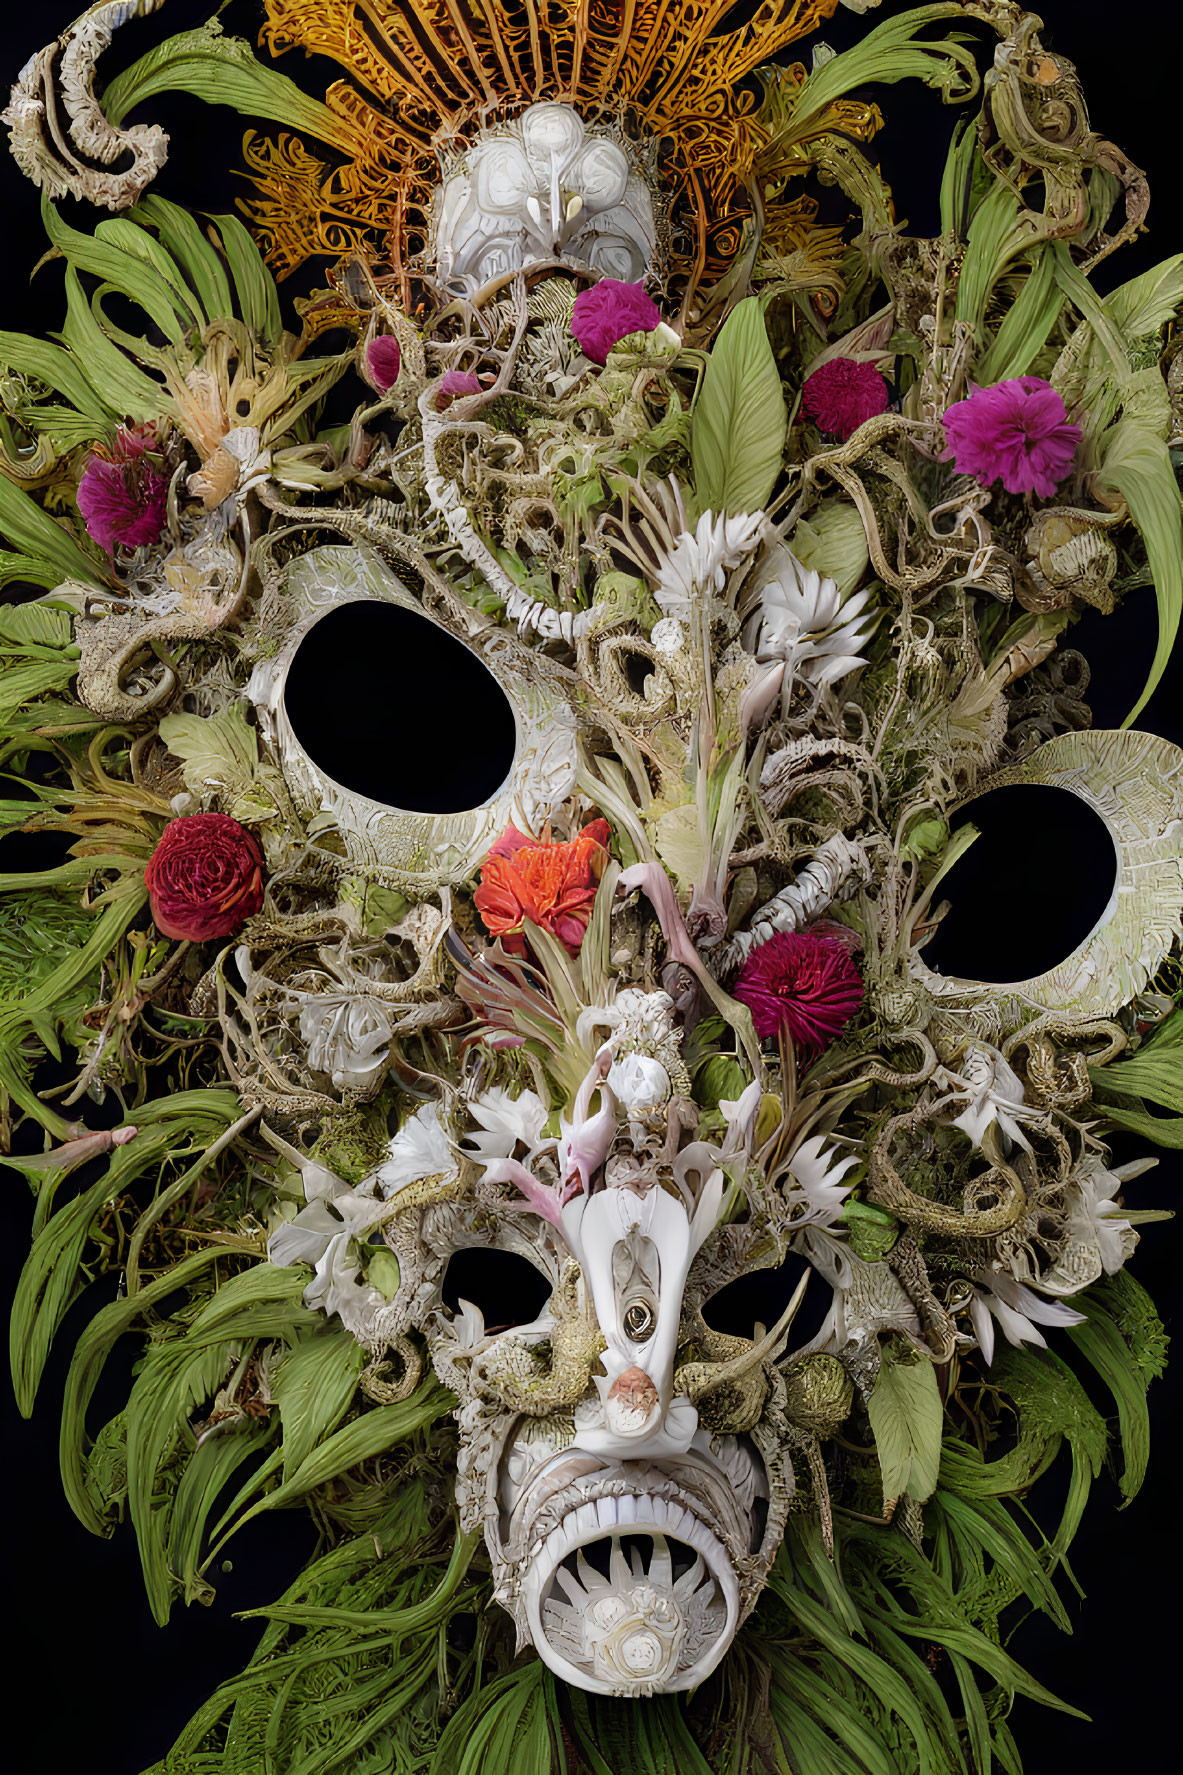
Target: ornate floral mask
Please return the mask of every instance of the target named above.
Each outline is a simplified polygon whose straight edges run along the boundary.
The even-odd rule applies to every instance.
[[[716,1768],[721,1721],[803,1772],[851,1741],[920,1747],[892,1768],[955,1768],[948,1744],[1011,1741],[970,1667],[1013,1694],[1028,1680],[998,1644],[998,1609],[1050,1580],[1005,1505],[1055,1454],[1071,1393],[1090,1448],[1105,1429],[1061,1357],[1145,1389],[1161,1330],[1124,1266],[1138,1239],[1107,1140],[1175,1101],[1183,866],[1183,752],[1139,731],[1090,732],[1081,660],[1061,646],[1070,616],[1179,565],[1179,360],[1157,344],[1183,297],[1177,260],[1101,301],[1086,272],[1141,223],[1142,175],[1089,129],[1073,70],[1005,0],[896,16],[847,55],[747,74],[834,6],[789,0],[714,38],[725,8],[501,8],[269,0],[265,42],[335,54],[346,73],[321,106],[211,27],[187,49],[200,87],[235,67],[256,111],[300,133],[247,137],[251,219],[198,222],[146,188],[165,152],[160,132],[121,119],[163,77],[149,57],[93,98],[92,62],[130,8],[99,5],[23,72],[6,115],[20,163],[44,186],[118,211],[88,233],[45,211],[68,281],[63,343],[12,345],[1,519],[46,596],[5,616],[22,766],[44,751],[56,774],[29,826],[72,835],[73,860],[17,887],[53,963],[33,994],[12,1002],[4,1087],[51,1149],[19,1159],[46,1194],[17,1310],[17,1385],[26,1403],[90,1240],[126,1279],[111,1325],[160,1316],[127,1412],[84,1445],[81,1405],[66,1440],[67,1485],[92,1527],[129,1497],[156,1613],[198,1593],[225,1534],[256,1511],[306,1497],[333,1543],[278,1610],[252,1695],[291,1679],[265,1729],[297,1770],[321,1723],[321,1679],[349,1743],[400,1772],[499,1769],[521,1734],[572,1770]],[[982,790],[1020,782],[1068,790],[1104,820],[1117,856],[1114,895],[1086,941],[1040,977],[994,984],[939,973],[923,954],[944,912],[937,889],[974,834],[955,818]],[[950,150],[939,241],[905,239],[859,142],[882,120],[855,92],[888,53],[979,112]],[[326,747],[322,682],[349,623],[389,660],[386,777]],[[35,1058],[64,1041],[80,1054],[71,1104],[127,1102],[120,1128],[86,1134],[38,1096]],[[229,1690],[181,1744],[242,1770],[264,1739]],[[816,168],[861,208],[861,231],[826,229],[791,183]],[[731,1327],[721,1305],[767,1270],[783,1282],[775,1317]],[[317,256],[329,270],[289,331],[273,277]],[[908,1635],[955,1655],[965,1720],[931,1680]],[[997,49],[986,86],[963,39],[920,33],[967,13]],[[519,1282],[481,1307],[457,1281],[517,1260]],[[106,1151],[110,1176],[55,1209],[61,1178]],[[113,327],[102,304],[112,289],[145,309],[143,340]],[[352,421],[322,424],[324,396],[353,377]],[[384,1683],[366,1610],[398,1650]],[[211,1508],[233,1474],[242,1489],[219,1525]]]

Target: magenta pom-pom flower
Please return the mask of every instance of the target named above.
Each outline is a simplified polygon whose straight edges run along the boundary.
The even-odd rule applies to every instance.
[[[1051,497],[1069,474],[1082,436],[1081,429],[1069,421],[1060,393],[1039,377],[1025,376],[974,391],[970,396],[948,408],[943,417],[943,422],[955,468],[986,486],[999,479],[1007,492]]]
[[[623,339],[635,333],[653,331],[661,321],[660,310],[641,285],[603,277],[598,283],[580,292],[575,301],[571,319],[571,330],[584,355],[596,364],[605,365],[610,350]]]
[[[806,379],[802,389],[802,412],[825,434],[844,441],[869,419],[886,410],[888,403],[888,391],[883,376],[872,364],[845,357],[830,358]]]
[[[442,411],[449,407],[455,399],[481,392],[481,385],[476,373],[468,371],[450,370],[445,373],[437,387],[434,403],[437,411]]]
[[[841,1032],[862,1003],[863,983],[847,944],[839,938],[805,931],[777,934],[751,951],[734,988],[734,996],[749,1007],[760,1039],[786,1032],[802,1057],[817,1057]]]
[[[384,393],[397,381],[401,365],[401,351],[397,341],[392,335],[379,335],[372,340],[366,348],[365,358],[367,372],[370,380],[378,390]]]
[[[121,429],[110,447],[92,452],[78,486],[77,503],[89,535],[111,555],[116,545],[133,548],[157,542],[166,522],[168,482],[147,457],[156,446],[155,431],[149,426],[133,430]]]

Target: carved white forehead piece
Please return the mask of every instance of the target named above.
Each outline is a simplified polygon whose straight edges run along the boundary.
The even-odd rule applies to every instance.
[[[638,280],[650,264],[656,240],[652,196],[623,146],[606,135],[590,135],[575,108],[562,103],[540,103],[529,107],[517,118],[482,132],[449,172],[437,192],[433,210],[431,251],[441,282],[473,289],[532,262],[563,258],[627,280]]]

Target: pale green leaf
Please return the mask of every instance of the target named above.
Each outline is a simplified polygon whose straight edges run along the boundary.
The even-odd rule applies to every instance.
[[[651,823],[652,840],[658,855],[666,868],[674,877],[680,890],[690,892],[703,872],[704,848],[699,828],[698,812],[692,802],[666,811]]]
[[[22,375],[33,377],[43,382],[70,402],[93,426],[92,436],[109,428],[116,416],[104,403],[85,375],[73,354],[62,346],[24,334],[0,332],[0,363]]]
[[[1183,301],[1183,254],[1177,254],[1119,287],[1104,298],[1106,311],[1130,343],[1156,331],[1176,318]]]
[[[1044,348],[1064,304],[1064,297],[1056,281],[1054,257],[1038,250],[1018,296],[1006,309],[1003,319],[985,355],[975,367],[974,379],[982,387],[1027,374],[1040,351]]]
[[[807,518],[799,521],[793,533],[791,543],[792,551],[803,566],[835,581],[844,600],[856,589],[868,567],[869,553],[865,528],[857,508],[845,499],[831,499],[822,502]]]
[[[148,194],[127,212],[127,219],[144,228],[154,228],[162,243],[180,268],[199,303],[207,321],[230,318],[235,310],[224,263],[196,221],[186,210],[154,194]]]
[[[890,85],[913,77],[940,91],[946,103],[965,99],[977,91],[978,81],[974,57],[967,40],[959,32],[942,39],[924,39],[918,35],[926,26],[947,19],[964,18],[964,7],[953,0],[915,8],[884,20],[849,49],[815,66],[801,87],[796,108],[803,118],[823,110],[846,94],[869,83]]]
[[[181,712],[167,716],[160,723],[160,735],[170,752],[182,761],[184,781],[192,794],[200,795],[212,788],[222,791],[224,799],[244,796],[253,784],[258,762],[257,736],[247,722],[243,703],[236,703],[226,710],[209,718]]]
[[[868,1410],[882,1472],[885,1504],[890,1504],[906,1492],[915,1502],[924,1502],[935,1489],[940,1464],[943,1413],[934,1368],[926,1358],[910,1359],[886,1349]]]
[[[737,514],[762,510],[767,504],[780,473],[787,427],[787,414],[782,386],[766,328],[762,306],[756,297],[739,302],[722,327],[712,348],[692,419],[691,446],[698,509]]]
[[[177,344],[183,338],[189,316],[188,305],[158,268],[138,251],[130,251],[99,232],[110,224],[104,223],[91,235],[69,227],[55,205],[43,193],[42,220],[52,245],[64,255],[71,267],[108,284],[138,305],[167,339]],[[145,237],[136,229],[133,234],[142,242]]]
[[[200,328],[204,323],[204,314],[192,291],[188,286],[176,262],[162,243],[127,216],[115,216],[99,222],[94,229],[95,239],[111,245],[153,267],[159,275],[177,314],[179,324],[187,329]]]
[[[103,330],[93,312],[75,268],[69,265],[66,272],[67,316],[61,336],[75,357],[87,366],[87,372],[107,410],[137,423],[155,420],[171,410],[171,401],[165,389],[118,348]]]
[[[1133,415],[1124,412],[1102,441],[1102,463],[1096,479],[1098,488],[1114,491],[1124,499],[1145,545],[1155,588],[1159,619],[1156,651],[1144,689],[1123,725],[1134,722],[1160,681],[1172,652],[1183,611],[1183,510],[1168,447],[1157,431]]]

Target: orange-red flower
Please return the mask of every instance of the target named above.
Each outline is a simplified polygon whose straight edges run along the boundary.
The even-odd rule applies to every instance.
[[[507,952],[525,954],[525,919],[557,937],[572,955],[578,953],[588,926],[597,887],[608,860],[609,824],[602,818],[592,821],[569,843],[533,841],[511,825],[492,848],[484,865],[474,899],[480,917],[491,934],[501,938]]]

